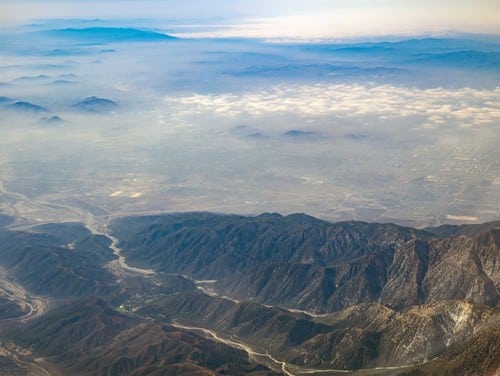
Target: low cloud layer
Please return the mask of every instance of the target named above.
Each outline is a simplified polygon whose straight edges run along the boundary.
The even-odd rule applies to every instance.
[[[438,88],[424,90],[386,85],[373,87],[361,85],[323,85],[319,84],[294,86],[280,85],[267,90],[258,91],[241,94],[192,95],[181,97],[166,97],[165,103],[175,106],[176,110],[187,115],[209,113],[232,118],[244,115],[257,117],[272,114],[293,114],[303,117],[319,117],[333,115],[348,118],[355,118],[361,116],[374,116],[380,119],[390,119],[416,117],[422,117],[422,125],[430,127],[452,122],[464,126],[480,126],[500,121],[500,86],[492,90],[480,90],[468,88],[453,90]]]

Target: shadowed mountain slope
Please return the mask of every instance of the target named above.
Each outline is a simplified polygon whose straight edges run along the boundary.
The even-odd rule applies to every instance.
[[[0,302],[3,318],[0,333],[3,368],[18,373],[40,366],[63,374],[86,375],[223,375],[322,374],[384,375],[467,374],[494,374],[500,364],[498,356],[500,222],[469,226],[444,226],[419,230],[394,225],[357,222],[328,223],[303,214],[288,215],[266,214],[254,217],[200,213],[117,218],[108,226],[128,264],[154,269],[153,275],[130,272],[110,262],[117,259],[111,248],[111,237],[94,235],[80,223],[43,224],[15,231],[7,229],[12,218],[0,215],[0,262],[11,281],[21,285],[31,294],[42,294],[51,299],[53,309],[41,314],[21,310],[30,307],[30,297],[15,296]],[[3,275],[5,287],[10,281]]]
[[[214,371],[220,374],[265,376],[278,375],[265,367],[250,361],[246,353],[228,346],[170,326],[141,321],[117,312],[101,299],[83,299],[62,305],[33,322],[29,322],[9,331],[6,335],[6,339],[12,339],[19,345],[31,348],[34,353],[44,356],[48,362],[56,363],[66,374],[80,375],[213,375]]]
[[[275,214],[266,214],[254,217],[224,216],[204,213],[118,219],[112,227],[128,260],[133,264],[172,273],[186,274],[195,278],[218,280],[215,289],[221,293],[242,300],[252,299],[265,304],[277,304],[316,311],[340,310],[356,304],[377,302],[399,309],[413,305],[455,299],[493,306],[499,303],[500,271],[500,222],[480,226],[439,228],[424,231],[387,224],[370,224],[359,222],[328,223],[300,214],[285,217]]]
[[[31,232],[0,230],[0,265],[6,269],[11,277],[33,293],[55,297],[68,297],[109,294],[117,288],[115,277],[105,268],[105,264],[112,260],[116,257],[109,248],[110,240],[104,237],[92,235],[82,224],[69,223],[48,225],[33,228]]]

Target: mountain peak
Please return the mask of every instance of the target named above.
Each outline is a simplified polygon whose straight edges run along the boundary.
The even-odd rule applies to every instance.
[[[96,97],[97,96],[91,96],[86,98],[74,104],[73,107],[83,111],[92,112],[107,112],[111,111],[117,107],[117,103],[109,99]]]
[[[132,42],[136,41],[141,42],[173,40],[176,38],[167,34],[153,31],[144,30],[133,28],[103,27],[89,27],[87,28],[74,28],[58,29],[40,32],[45,35],[59,38],[85,40],[95,42],[104,42],[108,43],[117,42]]]
[[[16,102],[8,105],[8,109],[9,108],[16,111],[25,112],[37,113],[38,112],[47,112],[47,109],[43,107],[29,102],[22,101],[18,101]]]

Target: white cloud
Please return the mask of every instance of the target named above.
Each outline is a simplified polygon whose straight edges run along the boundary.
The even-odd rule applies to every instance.
[[[383,119],[392,119],[416,117],[422,117],[422,124],[440,124],[453,122],[472,125],[482,125],[500,121],[500,87],[490,90],[484,90],[465,88],[454,90],[441,88],[421,89],[391,86],[392,85],[372,86],[339,84],[335,85],[318,84],[316,85],[280,85],[270,89],[238,94],[231,93],[206,95],[198,94],[181,97],[166,97],[165,103],[175,108],[178,115],[204,114],[209,113],[230,118],[246,115],[257,117],[273,114],[293,114],[306,118],[333,115],[338,117],[351,118],[363,116],[373,116]]]
[[[278,38],[333,39],[351,37],[382,35],[418,35],[430,33],[441,33],[456,30],[467,32],[498,33],[500,29],[497,14],[500,9],[498,5],[484,2],[472,4],[440,4],[435,2],[431,5],[426,5],[420,2],[415,3],[391,1],[373,3],[351,4],[347,1],[342,2],[328,2],[322,7],[309,7],[309,12],[304,9],[295,12],[282,10],[281,14],[274,16],[264,14],[260,17],[238,19],[220,28],[211,28],[199,31],[178,33],[177,36],[199,38],[238,37],[261,38]]]

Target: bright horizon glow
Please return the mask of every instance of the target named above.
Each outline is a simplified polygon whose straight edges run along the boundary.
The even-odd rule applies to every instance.
[[[247,1],[229,0],[204,1],[198,0],[186,0],[182,2],[174,0],[151,0],[141,1],[133,0],[79,1],[75,0],[65,1],[5,0],[0,2],[0,26],[5,27],[47,18],[82,18],[125,19],[152,18],[159,20],[198,20],[202,26],[204,20],[221,19],[221,28],[212,27],[207,30],[196,30],[192,32],[182,30],[176,34],[187,37],[246,37],[269,38],[335,38],[359,36],[396,35],[408,35],[440,33],[449,31],[500,34],[500,2],[488,0],[459,0],[415,1],[381,0],[368,1],[360,0],[348,1],[344,0],[274,1],[270,4],[262,0]]]

